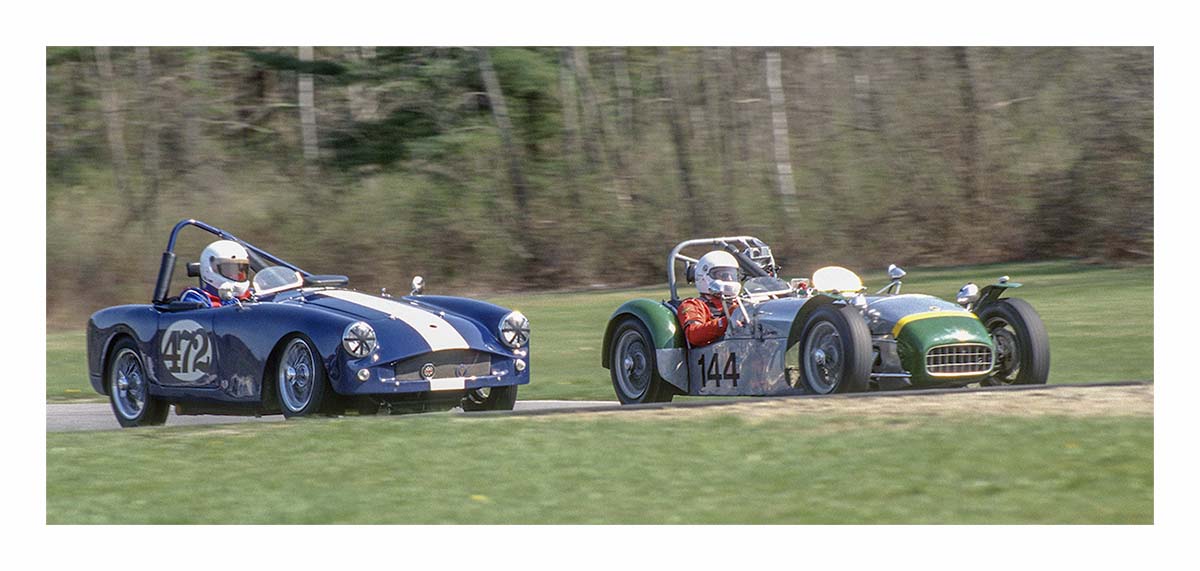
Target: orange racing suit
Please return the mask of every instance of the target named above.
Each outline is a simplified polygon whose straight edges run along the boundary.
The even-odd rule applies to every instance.
[[[728,325],[728,317],[724,315],[724,310],[719,298],[708,296],[702,296],[698,298],[690,298],[682,302],[677,309],[678,319],[684,330],[686,339],[691,345],[696,347],[710,344],[723,337]],[[736,307],[736,301],[730,308],[731,313]]]

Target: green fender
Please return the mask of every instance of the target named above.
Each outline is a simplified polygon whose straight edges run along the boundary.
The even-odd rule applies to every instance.
[[[969,309],[976,313],[983,307],[999,300],[1007,289],[1022,287],[1022,283],[1012,282],[999,282],[984,287],[980,289],[978,301]]]
[[[621,305],[611,316],[605,331],[602,346],[602,366],[607,369],[612,367],[610,353],[613,333],[617,323],[628,316],[636,317],[649,330],[655,350],[659,376],[664,380],[685,392],[688,386],[686,369],[683,365],[683,361],[686,345],[682,330],[679,326],[675,312],[664,303],[642,298],[629,301]]]

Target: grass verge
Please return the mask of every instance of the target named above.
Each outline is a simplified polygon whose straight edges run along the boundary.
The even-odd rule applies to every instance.
[[[399,418],[340,418],[281,423],[47,435],[47,521],[51,523],[1071,523],[1153,523],[1153,421],[1146,415],[1095,417],[983,415],[923,416],[794,415],[760,419],[718,412],[687,418],[657,418],[651,415],[515,418],[466,418],[439,414]]]

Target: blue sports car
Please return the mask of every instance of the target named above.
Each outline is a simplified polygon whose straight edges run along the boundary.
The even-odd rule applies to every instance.
[[[90,382],[96,391],[109,396],[117,420],[125,427],[164,424],[172,404],[178,414],[283,414],[288,417],[338,413],[357,408],[358,412],[444,410],[460,406],[466,411],[513,409],[518,386],[529,382],[529,322],[520,312],[468,298],[422,295],[423,281],[416,276],[410,296],[372,295],[347,288],[346,276],[313,275],[214,226],[191,219],[180,221],[173,229],[162,257],[152,303],[111,307],[92,314],[87,327],[87,354]],[[223,305],[181,300],[169,294],[176,261],[175,245],[179,232],[190,225],[246,247],[253,276],[249,294],[237,298],[222,291]],[[199,263],[187,263],[188,277],[200,276]]]

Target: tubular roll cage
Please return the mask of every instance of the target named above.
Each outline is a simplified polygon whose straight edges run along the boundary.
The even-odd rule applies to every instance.
[[[672,302],[678,301],[675,267],[676,262],[682,261],[686,264],[697,264],[698,260],[679,253],[685,248],[696,246],[715,246],[730,252],[738,261],[743,270],[757,278],[770,275],[756,263],[745,256],[733,243],[738,243],[747,248],[768,246],[764,242],[753,236],[733,236],[687,240],[676,245],[669,253],[667,263],[667,273]]]
[[[156,304],[165,303],[168,296],[176,259],[174,248],[179,232],[187,226],[193,226],[210,233],[222,239],[237,242],[259,258],[277,265],[289,268],[307,277],[310,273],[255,246],[221,229],[198,220],[192,219],[185,219],[178,222],[171,231],[166,248],[163,253],[152,301]]]

